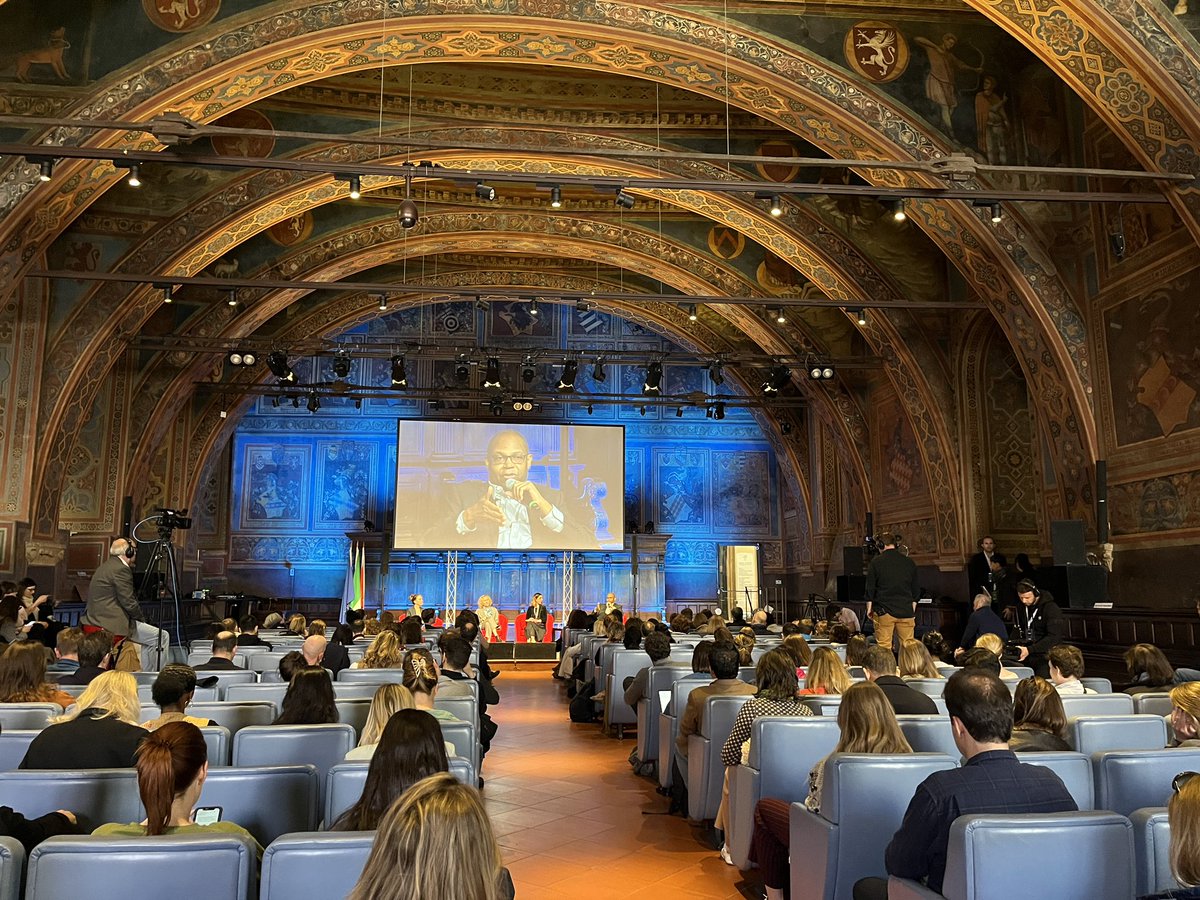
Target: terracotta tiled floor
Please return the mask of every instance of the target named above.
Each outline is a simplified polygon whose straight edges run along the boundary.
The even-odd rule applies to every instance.
[[[500,727],[482,770],[487,783],[483,793],[520,900],[555,898],[598,900],[638,897],[675,898],[740,898],[741,873],[726,864],[704,843],[701,831],[677,816],[643,814],[665,812],[668,802],[654,791],[657,781],[635,776],[626,761],[636,742],[630,731],[622,741],[601,734],[599,726],[570,723],[563,689],[550,677],[550,667],[524,663],[518,668],[496,666],[504,674],[495,682],[503,701],[489,710]]]

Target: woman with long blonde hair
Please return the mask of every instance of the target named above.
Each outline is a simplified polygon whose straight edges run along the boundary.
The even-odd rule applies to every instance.
[[[452,775],[442,773],[425,778],[408,789],[391,806],[379,824],[372,849],[360,878],[347,900],[501,900],[514,896],[511,880],[501,865],[500,851],[487,813],[477,789],[459,783]]]
[[[849,686],[843,695],[837,715],[841,735],[833,753],[911,754],[913,750],[901,731],[892,707],[882,689],[872,682],[859,682]],[[768,900],[782,900],[789,875],[790,834],[789,829],[790,804],[774,798],[764,798],[756,805],[750,858],[761,870]],[[809,775],[809,794],[804,804],[814,812],[819,812],[826,757],[815,764]]]
[[[902,640],[898,662],[900,677],[904,679],[913,678],[944,678],[943,674],[939,671],[929,651],[923,643],[914,639]]]
[[[848,671],[835,651],[829,647],[818,647],[812,654],[812,659],[807,671],[805,686],[799,693],[804,694],[818,694],[841,695],[851,686],[852,682]]]
[[[304,615],[296,613],[290,616],[288,620],[287,629],[282,633],[286,635],[305,637],[307,633],[307,621]]]
[[[1172,793],[1168,805],[1168,819],[1170,834],[1168,857],[1171,874],[1180,886],[1142,897],[1141,900],[1200,900],[1200,777],[1198,773],[1189,771],[1178,774],[1173,780]]]
[[[121,671],[106,671],[97,676],[87,687],[70,710],[53,720],[31,743],[20,768],[52,769],[133,768],[136,747],[148,733],[139,723],[140,711],[136,680],[130,673]]]
[[[478,600],[478,607],[475,612],[478,617],[481,636],[488,643],[500,641],[504,639],[499,633],[499,611],[494,607],[492,596],[483,593]]]
[[[415,701],[410,690],[401,684],[390,683],[380,685],[373,697],[365,724],[358,745],[345,756],[346,760],[356,760],[371,759],[384,729],[393,714],[402,709],[415,709]]]
[[[381,632],[374,640],[364,653],[362,658],[351,667],[361,669],[376,669],[397,668],[401,665],[404,654],[404,648],[395,632],[389,629]]]

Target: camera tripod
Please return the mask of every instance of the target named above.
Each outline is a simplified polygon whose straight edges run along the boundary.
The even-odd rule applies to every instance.
[[[158,538],[152,542],[136,539],[136,526],[134,539],[140,544],[151,544],[150,555],[144,570],[138,597],[139,603],[152,601],[160,603],[169,595],[174,608],[174,628],[176,644],[182,646],[180,629],[181,613],[179,602],[179,588],[178,565],[172,540],[173,528],[163,522],[163,516],[157,516],[143,521],[158,520],[157,530]],[[162,658],[157,660],[161,670]],[[161,647],[157,653],[161,658]]]

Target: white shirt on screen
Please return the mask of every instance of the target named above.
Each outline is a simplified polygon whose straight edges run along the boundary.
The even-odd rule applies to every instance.
[[[497,549],[525,549],[533,546],[533,537],[530,525],[529,508],[523,503],[506,495],[500,486],[491,484],[492,500],[501,510],[504,516],[504,521],[499,528]],[[543,524],[552,531],[558,533],[563,530],[564,524],[561,511],[552,505],[550,511],[541,520]],[[464,517],[464,513],[460,513],[456,522],[456,531],[462,535],[473,533],[476,529],[467,526]]]

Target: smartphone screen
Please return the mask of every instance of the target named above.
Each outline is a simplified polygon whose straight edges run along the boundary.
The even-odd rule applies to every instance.
[[[211,807],[199,807],[194,810],[193,817],[194,824],[203,825],[210,825],[221,821],[222,808],[217,806]]]

